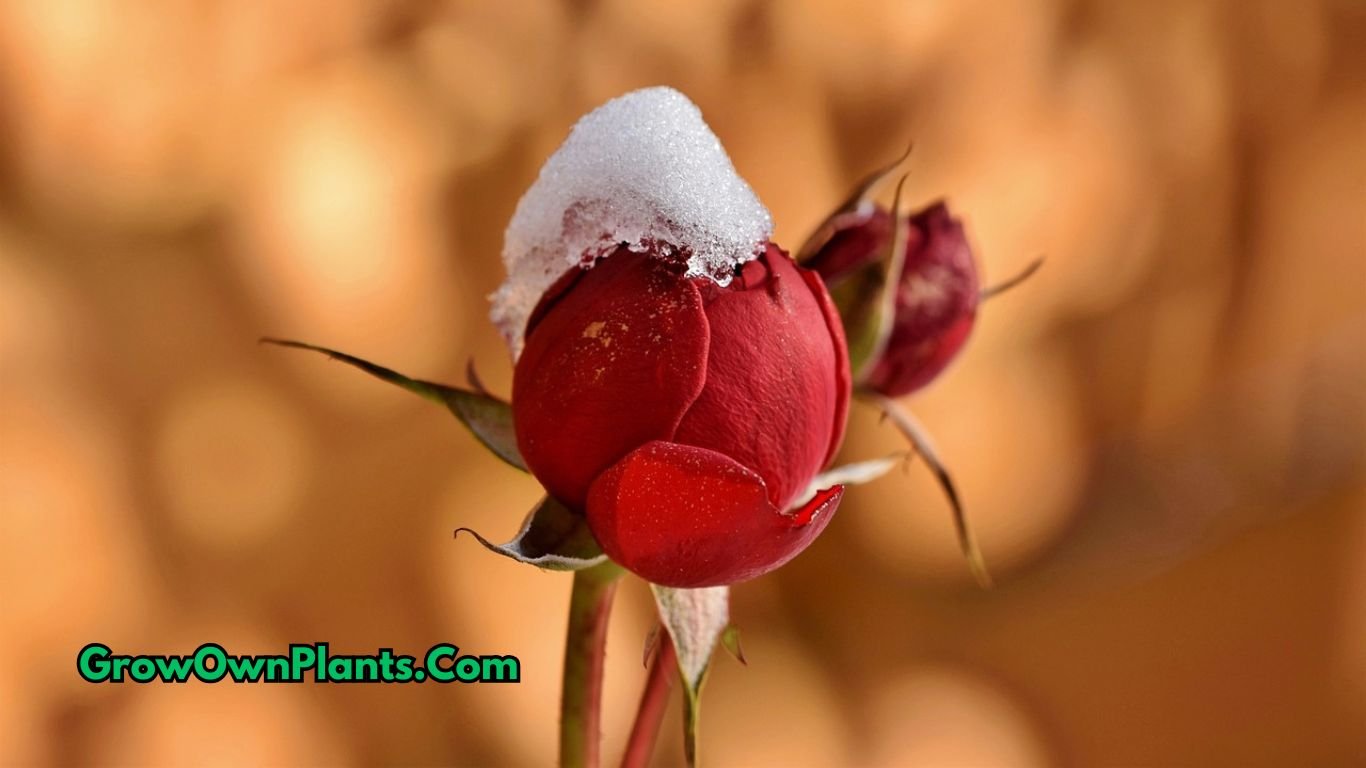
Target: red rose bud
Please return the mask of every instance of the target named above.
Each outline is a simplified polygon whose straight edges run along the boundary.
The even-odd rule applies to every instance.
[[[832,459],[842,438],[850,394],[850,376],[841,323],[820,280],[770,243],[762,256],[744,265],[728,287],[704,278],[687,278],[677,263],[619,248],[590,269],[572,269],[545,293],[527,323],[524,348],[514,372],[513,405],[517,443],[529,469],[555,498],[583,513],[603,550],[615,561],[653,583],[675,587],[719,586],[755,577],[780,566],[802,551],[826,527],[843,490],[826,491],[794,510],[816,473]]]
[[[885,345],[877,356],[860,367],[858,386],[893,398],[908,394],[930,383],[956,356],[972,330],[979,299],[978,273],[960,221],[951,216],[944,202],[938,202],[905,219],[905,256],[894,298],[894,311]],[[812,254],[806,265],[817,271],[836,294],[850,277],[878,266],[894,236],[893,217],[886,209],[874,205],[831,218],[829,238]]]

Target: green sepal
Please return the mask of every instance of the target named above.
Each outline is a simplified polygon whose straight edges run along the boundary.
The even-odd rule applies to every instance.
[[[873,197],[879,187],[908,160],[912,151],[913,145],[909,144],[901,156],[887,165],[875,170],[860,180],[849,194],[818,226],[808,237],[796,254],[796,262],[802,265],[810,263],[847,220],[856,220],[867,215],[873,204]]]
[[[902,214],[901,197],[905,176],[897,184],[893,213],[893,232],[882,258],[829,286],[831,298],[840,314],[845,330],[850,366],[855,383],[864,381],[872,367],[885,352],[894,322],[898,295],[906,258],[908,223]]]
[[[484,392],[473,392],[437,383],[410,378],[393,370],[342,352],[303,342],[271,338],[261,338],[263,343],[318,352],[336,360],[347,364],[445,407],[461,421],[480,442],[499,458],[517,469],[527,471],[525,463],[517,447],[510,404]]]
[[[575,513],[553,498],[548,496],[528,514],[516,536],[506,544],[496,544],[470,528],[458,528],[455,533],[468,532],[486,548],[494,553],[547,570],[560,571],[578,571],[601,564],[607,559],[589,530],[583,517]]]
[[[967,517],[962,501],[952,477],[928,433],[911,412],[903,408],[894,400],[875,393],[861,394],[881,411],[884,419],[890,419],[933,473],[950,506],[961,550],[976,581],[984,589],[992,588],[993,582],[981,551]]]
[[[697,764],[697,736],[700,713],[700,696],[712,656],[729,625],[729,586],[694,589],[680,589],[651,585],[662,622],[673,642],[684,690],[684,738],[685,754],[689,767]]]
[[[747,665],[747,660],[744,654],[741,642],[741,633],[738,627],[731,625],[724,630],[720,638],[721,645],[738,661],[743,665]]]

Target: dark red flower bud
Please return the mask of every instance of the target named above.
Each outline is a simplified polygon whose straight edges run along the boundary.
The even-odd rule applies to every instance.
[[[928,384],[954,359],[972,330],[979,300],[979,284],[976,266],[962,227],[942,201],[906,218],[905,259],[895,297],[895,310],[885,348],[861,370],[857,385],[891,397],[906,395]],[[892,215],[884,208],[872,207],[863,212],[844,213],[831,221],[831,236],[813,255],[806,265],[817,271],[838,296],[842,283],[865,269],[873,269],[884,256],[894,235]]]
[[[677,262],[619,248],[590,269],[572,269],[545,293],[526,326],[525,345],[514,374],[513,405],[518,446],[529,468],[553,496],[583,513],[604,551],[617,562],[653,583],[681,588],[726,584],[762,575],[797,555],[824,528],[839,501],[839,492],[820,495],[793,511],[813,478],[832,458],[842,438],[850,392],[850,377],[841,323],[820,280],[770,243],[761,257],[746,264],[725,288],[707,278],[686,278]]]

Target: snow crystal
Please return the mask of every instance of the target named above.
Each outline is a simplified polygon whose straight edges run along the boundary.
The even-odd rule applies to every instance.
[[[571,266],[589,267],[621,243],[637,253],[652,249],[660,257],[686,259],[688,277],[708,277],[722,286],[728,284],[737,265],[757,257],[772,232],[771,216],[736,170],[694,103],[677,91],[663,86],[634,91],[612,100],[580,119],[559,149],[546,161],[537,180],[521,199],[505,234],[503,256],[507,280],[492,296],[492,316],[516,356],[520,351],[525,323],[543,292]]]

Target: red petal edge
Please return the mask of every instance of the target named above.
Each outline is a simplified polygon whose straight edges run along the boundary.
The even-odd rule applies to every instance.
[[[621,250],[589,270],[565,279],[564,294],[542,302],[549,308],[534,322],[514,371],[512,404],[517,442],[527,466],[550,494],[577,511],[583,509],[591,481],[632,450],[651,440],[671,439],[705,385],[710,329],[699,290],[691,281],[668,274],[653,259]]]
[[[830,442],[824,464],[828,465],[835,457],[842,443],[846,429],[852,388],[852,377],[846,339],[842,321],[823,281],[817,272],[799,267],[798,271],[819,305],[830,333],[836,356],[836,376],[837,396],[835,419]]]
[[[770,502],[761,476],[717,451],[658,440],[639,447],[601,475],[589,489],[587,521],[602,548],[613,560],[650,582],[664,586],[686,588],[724,585],[755,578],[783,565],[809,546],[831,520],[844,491],[842,485],[825,490],[792,514],[781,514]]]

